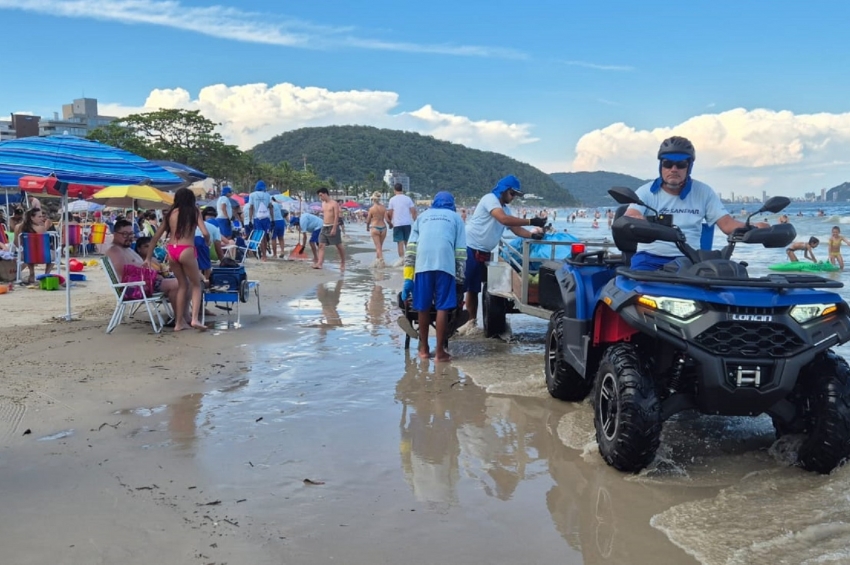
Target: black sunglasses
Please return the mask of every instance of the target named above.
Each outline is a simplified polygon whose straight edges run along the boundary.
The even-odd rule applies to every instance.
[[[689,160],[675,161],[670,160],[664,159],[666,160],[662,160],[661,165],[663,168],[668,169],[676,168],[680,170],[686,170],[689,165]]]

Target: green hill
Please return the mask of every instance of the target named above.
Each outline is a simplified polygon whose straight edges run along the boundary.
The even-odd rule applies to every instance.
[[[276,165],[286,161],[296,168],[302,166],[304,156],[317,175],[324,179],[331,178],[346,185],[365,185],[371,174],[380,182],[386,169],[401,171],[410,178],[410,191],[426,196],[431,196],[440,190],[450,190],[460,203],[472,204],[491,189],[500,178],[512,174],[520,178],[524,193],[537,195],[543,200],[528,200],[529,204],[568,206],[578,204],[569,192],[560,187],[549,175],[529,165],[500,154],[478,150],[415,133],[361,126],[330,126],[313,128],[304,128],[284,133],[258,145],[250,151],[259,162]]]
[[[612,207],[617,203],[606,193],[612,186],[623,186],[635,189],[648,182],[629,175],[602,171],[594,172],[554,173],[549,175],[562,187],[568,190],[584,207]]]
[[[845,182],[826,191],[825,198],[827,202],[843,202],[850,201],[850,182]]]

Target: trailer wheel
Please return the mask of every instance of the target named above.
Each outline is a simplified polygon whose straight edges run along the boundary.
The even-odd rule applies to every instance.
[[[483,288],[483,317],[485,337],[497,337],[503,333],[506,328],[507,306],[508,300],[502,297],[491,295],[488,291],[486,283]]]
[[[652,461],[659,446],[662,427],[661,406],[652,379],[642,371],[639,355],[632,344],[618,343],[608,348],[603,355],[596,380],[596,389],[594,397],[594,422],[599,452],[608,464],[622,471],[636,473]]]
[[[593,378],[585,378],[563,359],[562,351],[564,346],[564,332],[563,328],[565,315],[563,310],[559,310],[551,315],[546,335],[545,350],[545,375],[547,388],[551,396],[560,400],[571,401],[575,402],[584,400],[591,390],[594,383]]]

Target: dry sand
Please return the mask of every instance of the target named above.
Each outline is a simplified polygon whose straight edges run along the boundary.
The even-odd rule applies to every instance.
[[[206,391],[249,370],[251,351],[241,345],[264,339],[270,325],[285,323],[285,302],[337,273],[311,269],[309,261],[270,260],[264,264],[248,259],[248,277],[260,280],[264,315],[258,319],[254,301],[243,305],[241,328],[221,332],[169,331],[154,335],[143,311],[107,335],[105,329],[115,303],[101,266],[86,268],[87,281],[72,288],[72,310],[79,319],[60,322],[66,310],[64,292],[18,288],[0,297],[0,342],[4,343],[0,373],[0,540],[3,564],[122,563],[247,563],[281,562],[271,557],[269,548],[251,542],[251,528],[228,521],[228,509],[239,502],[210,500],[188,457],[180,458],[173,449],[139,449],[144,446],[145,421],[139,408],[171,410],[170,438],[192,435],[194,423],[190,404]],[[150,433],[152,443],[159,440],[156,433]]]

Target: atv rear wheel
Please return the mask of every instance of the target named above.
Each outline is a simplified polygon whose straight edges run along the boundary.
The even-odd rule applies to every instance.
[[[485,337],[497,337],[506,331],[507,304],[507,299],[499,296],[490,295],[486,283],[483,288],[483,320]]]
[[[652,379],[642,371],[639,356],[633,344],[619,343],[609,347],[603,355],[597,377],[594,398],[594,422],[599,452],[608,464],[622,471],[636,473],[652,461],[659,446],[662,427],[661,406]]]
[[[586,378],[577,371],[564,360],[562,355],[564,334],[563,328],[565,313],[560,310],[551,315],[546,335],[545,356],[545,375],[547,388],[551,396],[560,400],[571,401],[579,401],[584,400],[594,385],[592,378]]]
[[[809,435],[800,448],[798,456],[800,465],[805,469],[825,474],[830,472],[850,456],[850,368],[845,360],[829,350],[804,369],[815,377],[806,402],[808,409],[804,414],[807,424]]]

